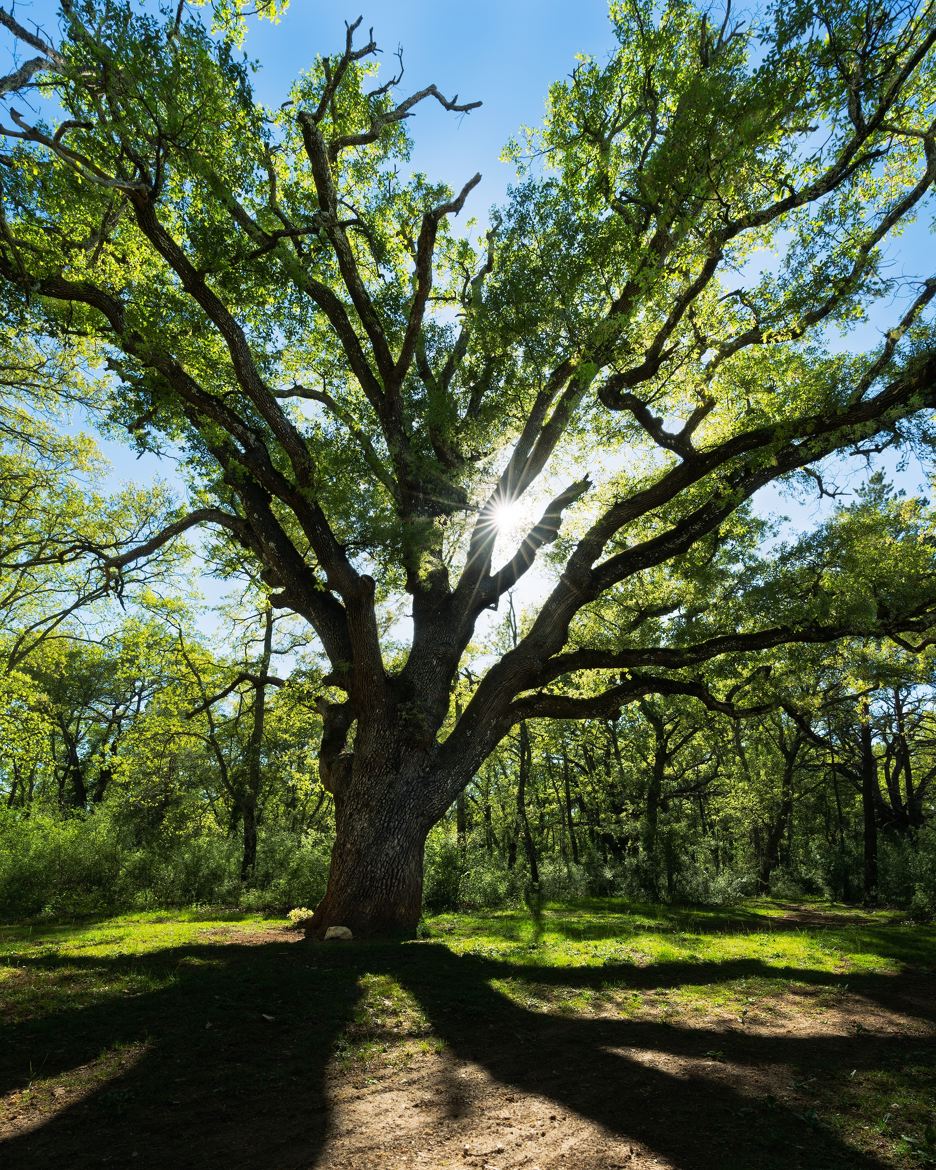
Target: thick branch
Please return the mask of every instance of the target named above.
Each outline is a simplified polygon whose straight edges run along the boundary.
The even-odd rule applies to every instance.
[[[149,556],[184,532],[202,524],[215,524],[225,528],[242,541],[247,540],[247,527],[242,519],[218,508],[197,509],[164,527],[161,531],[146,541],[119,554],[101,558],[105,569],[118,570],[131,563]]]
[[[531,567],[539,550],[557,539],[564,511],[586,493],[592,485],[589,477],[585,478],[569,486],[549,504],[537,524],[530,530],[509,562],[489,578],[482,590],[483,604],[488,604],[511,588]]]
[[[622,707],[647,695],[683,695],[695,698],[710,710],[735,718],[748,718],[765,714],[774,708],[775,704],[771,703],[742,707],[718,698],[703,684],[694,681],[638,674],[631,672],[622,683],[595,696],[583,697],[549,694],[525,696],[513,702],[507,710],[507,716],[513,724],[531,718],[584,719],[616,717]]]
[[[717,635],[703,642],[683,647],[652,646],[623,648],[615,650],[584,648],[559,655],[547,661],[535,676],[535,686],[544,686],[562,676],[581,671],[627,669],[638,667],[652,666],[675,670],[693,667],[727,654],[747,654],[784,645],[801,644],[824,644],[851,636],[878,637],[895,637],[889,621],[881,621],[872,626],[852,627],[841,625],[813,625],[801,627],[780,626],[754,631]],[[897,629],[918,629],[922,620],[918,616],[903,621],[896,619]],[[926,617],[925,622],[931,622],[936,616],[936,611]]]

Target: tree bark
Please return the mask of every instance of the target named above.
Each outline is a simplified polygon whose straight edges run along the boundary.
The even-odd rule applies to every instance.
[[[520,829],[522,833],[525,853],[530,874],[531,886],[539,887],[539,872],[537,855],[530,828],[526,807],[526,790],[529,777],[532,755],[528,729],[525,721],[519,724],[519,745],[520,757],[518,778],[516,811]]]
[[[833,750],[831,765],[831,778],[835,802],[841,888],[841,896],[844,902],[852,901],[852,892],[849,874],[844,817],[838,781],[838,774]]]
[[[783,775],[781,799],[780,805],[768,828],[764,848],[759,865],[757,887],[759,893],[764,894],[769,892],[772,873],[778,868],[781,858],[781,846],[784,835],[790,823],[793,804],[793,776],[794,762],[789,758],[785,763]]]
[[[467,851],[468,818],[467,815],[467,799],[463,789],[456,798],[456,831],[457,843],[459,851],[463,856]]]
[[[647,781],[644,816],[641,837],[644,864],[645,882],[648,894],[655,899],[659,896],[659,863],[658,834],[659,814],[666,770],[669,759],[669,739],[664,720],[649,704],[641,703],[640,707],[645,719],[650,723],[654,734],[654,745],[653,762]],[[669,875],[667,881],[668,889],[672,883]]]
[[[241,871],[241,882],[249,885],[255,877],[258,836],[258,810],[262,780],[262,755],[266,707],[266,694],[272,656],[272,646],[274,622],[272,608],[268,602],[264,612],[264,636],[252,707],[252,722],[247,748],[244,782],[241,794],[241,805],[243,832],[243,845]]]
[[[242,808],[242,859],[240,877],[241,882],[246,885],[251,883],[255,874],[257,850],[257,827],[256,808],[254,803],[246,801]]]
[[[569,760],[563,744],[563,773],[565,810],[567,821],[570,846],[572,860],[574,864],[579,864],[579,854],[574,822],[571,789],[570,769]]]
[[[354,799],[336,799],[336,832],[326,893],[316,909],[308,932],[311,937],[322,938],[329,926],[348,926],[355,936],[413,936],[421,916],[422,902],[424,847],[430,824],[418,811],[420,802],[407,784],[376,784],[368,800],[364,795],[365,785],[359,785]]]

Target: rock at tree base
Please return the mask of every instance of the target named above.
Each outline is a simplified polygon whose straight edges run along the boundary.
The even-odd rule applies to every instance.
[[[348,927],[342,926],[332,926],[327,929],[324,937],[324,941],[351,941],[353,938],[353,933]]]

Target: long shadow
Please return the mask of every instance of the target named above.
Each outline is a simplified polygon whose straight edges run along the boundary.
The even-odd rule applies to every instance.
[[[906,1037],[759,1036],[643,1021],[567,1018],[527,1010],[490,987],[490,979],[520,972],[434,947],[419,956],[401,953],[391,967],[392,973],[414,994],[455,1058],[481,1065],[499,1082],[546,1097],[617,1135],[642,1142],[683,1170],[807,1170],[880,1170],[885,1164],[846,1145],[807,1110],[802,1116],[753,1085],[750,1094],[737,1090],[722,1075],[728,1061],[751,1070],[780,1065],[793,1076],[847,1077],[853,1070],[927,1063],[936,1054],[931,1041],[908,1045]],[[752,964],[700,964],[707,970],[681,971],[692,984],[736,977],[739,966],[750,971]],[[890,1003],[893,987],[879,988],[875,977],[867,977],[862,991]],[[676,972],[664,971],[659,986],[677,986]],[[806,982],[814,972],[799,971],[788,973]],[[666,1070],[670,1057],[680,1058],[679,1069]],[[610,976],[618,984],[627,977],[621,969]],[[541,969],[533,977],[547,976],[551,969]]]
[[[143,1052],[128,1069],[35,1129],[0,1144],[0,1165],[6,1170],[49,1170],[54,1167],[150,1167],[170,1170],[193,1167],[278,1168],[315,1166],[327,1138],[329,1118],[324,1078],[335,1044],[352,1016],[360,992],[355,970],[335,954],[297,944],[273,943],[256,946],[190,946],[131,959],[39,958],[31,967],[105,969],[109,980],[142,969],[163,987],[137,995],[115,997],[0,1030],[0,1088],[25,1088],[35,1076],[48,1077],[80,1069],[117,1045],[143,1045]]]
[[[632,937],[655,935],[700,939],[727,934],[750,935],[773,935],[812,933],[819,929],[828,936],[873,942],[876,953],[923,960],[932,956],[936,942],[936,928],[917,926],[912,935],[905,930],[894,930],[906,924],[831,914],[820,914],[792,917],[766,916],[740,910],[718,915],[680,914],[671,908],[655,916],[659,921],[634,920],[614,911],[573,910],[572,914],[546,907],[535,916],[532,934],[554,933],[569,940],[626,942]],[[460,926],[459,932],[478,937],[488,935],[519,943],[531,935],[531,916],[520,912],[480,918],[476,928]]]
[[[0,1083],[6,1091],[26,1084],[37,1068],[46,1076],[79,1068],[116,1043],[144,1044],[144,1052],[128,1070],[39,1127],[0,1145],[0,1163],[8,1170],[46,1170],[49,1166],[224,1167],[285,1170],[321,1166],[330,1123],[326,1072],[335,1044],[354,1014],[362,976],[369,973],[392,975],[416,997],[453,1059],[477,1063],[502,1084],[542,1096],[619,1136],[641,1142],[683,1170],[884,1170],[884,1163],[849,1147],[810,1116],[776,1102],[756,1086],[762,1066],[827,1080],[884,1064],[898,1071],[920,1061],[919,1042],[900,1037],[761,1036],[645,1021],[566,1018],[526,1009],[496,990],[491,980],[509,978],[583,988],[611,984],[645,988],[710,983],[761,975],[848,989],[930,1019],[926,1004],[895,1001],[899,981],[882,975],[849,979],[796,968],[780,972],[756,961],[569,969],[537,967],[453,954],[442,945],[333,947],[272,943],[259,946],[189,946],[147,958],[148,970],[171,981],[151,992],[57,1012],[49,1018],[11,1026],[0,1048]],[[86,964],[114,975],[140,961],[43,957],[32,961],[36,968]],[[727,1063],[747,1068],[753,1083],[743,1091],[726,1073]]]

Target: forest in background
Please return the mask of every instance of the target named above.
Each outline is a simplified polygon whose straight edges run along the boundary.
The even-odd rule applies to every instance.
[[[712,711],[691,697],[648,696],[607,721],[524,721],[489,760],[429,837],[424,899],[428,910],[509,906],[539,898],[617,894],[643,901],[729,904],[751,895],[816,896],[897,906],[925,918],[936,912],[936,682],[929,653],[912,654],[898,645],[845,642],[833,648],[792,647],[758,667],[775,695],[768,711],[742,719]],[[0,691],[0,913],[7,917],[64,916],[195,904],[280,912],[315,905],[325,888],[333,831],[332,797],[318,781],[316,760],[322,724],[314,703],[321,665],[294,624],[266,608],[247,582],[239,605],[212,615],[211,634],[194,604],[160,598],[148,584],[135,603],[101,599],[87,612],[29,631],[41,603],[64,584],[58,564],[36,573],[33,598],[3,642],[8,661]],[[888,508],[911,509],[878,486],[877,496],[853,510],[858,528]],[[700,587],[731,591],[735,563],[700,573]],[[9,572],[3,580],[8,599],[16,588]]]

